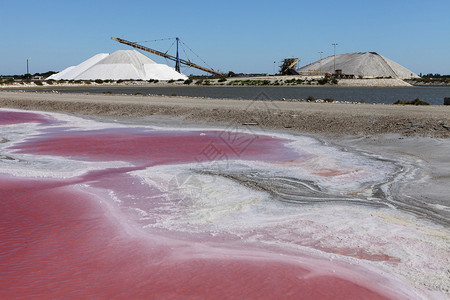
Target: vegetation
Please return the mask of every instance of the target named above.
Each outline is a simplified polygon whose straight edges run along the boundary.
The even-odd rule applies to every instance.
[[[43,85],[42,81],[38,80],[33,82],[35,83],[35,84],[39,86],[42,86]]]
[[[392,103],[397,105],[399,104],[404,105],[429,105],[429,103],[424,101],[422,101],[418,98],[415,99],[410,101],[398,100],[394,103]]]
[[[319,80],[318,79],[318,83],[321,85],[325,85],[324,84],[328,83],[328,79],[327,78],[323,78]]]
[[[168,83],[172,83],[176,81],[172,79],[171,78],[168,82]]]
[[[96,78],[95,83],[99,84],[103,84],[103,80],[99,79],[97,79]]]
[[[218,82],[226,82],[227,80],[227,79],[223,77],[219,79]]]
[[[186,79],[184,82],[184,84],[190,85],[193,81],[192,79]]]

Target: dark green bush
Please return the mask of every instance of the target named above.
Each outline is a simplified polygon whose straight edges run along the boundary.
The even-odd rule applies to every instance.
[[[43,85],[42,81],[36,80],[38,81],[34,81],[35,84],[39,86],[42,86]]]
[[[415,99],[410,101],[398,100],[394,103],[392,104],[399,105],[397,104],[406,105],[429,105],[429,103],[424,101],[422,101],[418,98]]]
[[[103,84],[103,80],[99,79],[97,79],[96,78],[95,83],[99,84]]]
[[[192,83],[194,81],[191,79],[187,79],[184,81],[185,82],[183,83],[188,85]]]
[[[324,85],[328,83],[328,79],[327,78],[323,78],[319,80],[318,81],[318,82],[320,85]]]

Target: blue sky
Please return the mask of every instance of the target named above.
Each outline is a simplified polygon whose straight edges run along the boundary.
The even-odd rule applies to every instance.
[[[0,0],[0,74],[26,74],[26,59],[30,58],[30,72],[59,71],[69,66],[77,64],[98,53],[132,48],[113,41],[110,37],[119,37],[133,41],[145,41],[178,36],[205,61],[216,70],[252,73],[273,73],[274,63],[288,57],[299,57],[303,66],[320,58],[318,51],[323,51],[323,58],[333,54],[332,43],[337,42],[337,53],[368,51],[377,52],[417,73],[433,73],[450,74],[450,0],[332,1],[327,0],[315,1],[193,1],[94,1],[53,1],[49,0],[33,1],[29,0],[13,1]],[[165,52],[170,48],[171,41],[161,41],[142,44]],[[161,63],[166,63],[165,59],[147,53],[150,58]],[[203,65],[193,54],[188,53],[190,59]],[[197,72],[191,69],[184,72],[188,74]]]

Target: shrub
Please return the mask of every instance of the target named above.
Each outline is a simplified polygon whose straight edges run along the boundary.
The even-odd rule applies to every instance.
[[[121,83],[125,81],[120,79],[119,80],[118,79],[116,83],[120,84]]]
[[[330,98],[326,98],[325,100],[324,98],[324,101],[329,103],[334,102],[334,99]]]
[[[306,100],[309,101],[315,101],[316,100],[315,97],[311,96],[308,96]]]
[[[218,82],[226,82],[227,80],[227,79],[223,77],[219,79]]]
[[[331,81],[332,84],[338,84],[338,80],[335,78],[334,77]]]
[[[152,82],[157,83],[160,81],[157,79],[156,79]]]
[[[394,103],[392,104],[399,105],[397,104],[408,105],[429,105],[429,103],[421,100],[417,98],[411,101],[398,100]]]
[[[184,81],[185,82],[183,83],[188,85],[192,83],[194,81],[191,79],[187,79]]]
[[[55,81],[56,80],[51,79],[49,80],[48,80],[45,82],[49,85],[53,85]]]
[[[38,81],[34,81],[35,84],[39,86],[42,86],[43,85],[42,81],[36,80]]]
[[[96,78],[95,83],[99,84],[103,84],[103,80],[99,79],[97,79]]]
[[[168,83],[172,83],[176,81],[172,79],[168,81]]]
[[[196,85],[200,85],[203,84],[203,79],[201,79],[195,82]]]
[[[318,79],[318,83],[321,85],[326,85],[324,84],[328,83],[328,79],[327,78],[323,78],[319,80]]]

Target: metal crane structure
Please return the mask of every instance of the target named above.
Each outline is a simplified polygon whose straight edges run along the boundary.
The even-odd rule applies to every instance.
[[[193,63],[189,61],[179,58],[178,48],[179,38],[176,38],[177,44],[177,51],[176,56],[169,55],[169,54],[140,45],[136,43],[119,38],[112,37],[111,39],[123,44],[157,55],[164,57],[175,62],[176,63],[175,68],[177,72],[180,72],[180,64],[182,64],[201,70],[209,73],[219,77],[226,77],[227,75],[209,68],[204,67]]]
[[[295,68],[296,64],[301,60],[297,58],[288,58],[283,60],[283,63],[281,67],[280,72],[283,75],[299,75],[299,74]]]

